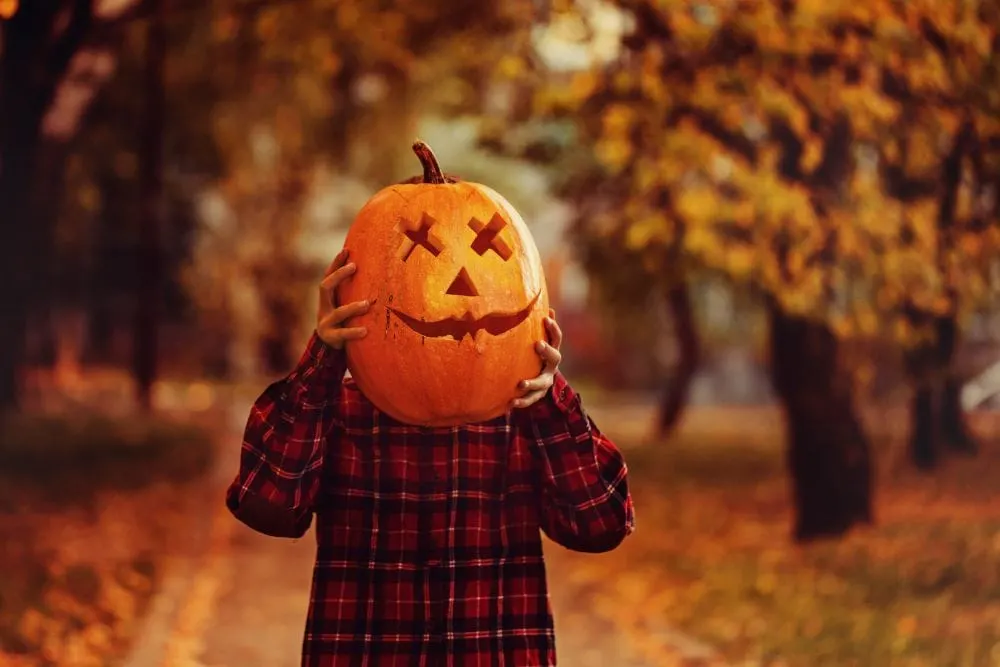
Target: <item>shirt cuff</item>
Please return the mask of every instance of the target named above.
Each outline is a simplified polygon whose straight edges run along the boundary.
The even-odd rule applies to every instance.
[[[574,410],[579,404],[579,395],[574,391],[565,378],[559,371],[556,371],[553,384],[550,390],[548,397],[562,412],[569,412]]]
[[[314,331],[293,373],[294,377],[306,391],[306,395],[312,395],[315,391],[328,392],[331,386],[341,382],[347,369],[346,356],[344,350],[328,346]]]
[[[580,398],[560,372],[556,371],[553,384],[544,397],[528,408],[530,415],[535,418],[544,418],[555,413],[568,416],[579,412]]]

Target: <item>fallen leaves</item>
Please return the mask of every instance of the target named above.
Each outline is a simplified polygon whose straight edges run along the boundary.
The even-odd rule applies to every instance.
[[[32,468],[32,475],[5,474],[0,489],[0,665],[7,667],[103,667],[123,655],[155,589],[159,566],[187,519],[180,499],[200,480],[202,468],[190,469],[182,479],[170,479],[170,466],[159,467],[138,484],[126,454],[119,453],[126,448],[129,424],[121,423],[115,448],[100,449],[101,440],[93,428],[85,433],[95,436],[77,443],[58,443],[77,457],[57,468],[64,479],[89,489],[86,496],[49,488],[63,483],[46,478],[42,468]],[[108,467],[107,459],[114,459],[119,467]],[[59,432],[72,433],[69,422]],[[39,437],[28,437],[25,442],[40,442]],[[150,440],[153,446],[170,443]],[[98,447],[87,456],[86,447]]]
[[[75,564],[67,574],[48,570],[36,598],[23,601],[21,608],[4,609],[2,635],[4,639],[0,652],[3,664],[16,659],[18,664],[38,666],[55,665],[70,667],[102,667],[109,656],[118,655],[124,647],[130,625],[139,614],[152,589],[152,572],[147,563],[137,562],[122,568],[109,563],[98,566]],[[123,580],[121,573],[126,571],[131,575]],[[87,584],[81,589],[80,580],[85,580]]]
[[[640,666],[702,664],[683,647],[688,640],[708,645],[712,661],[724,656],[731,664],[797,667],[995,665],[1000,654],[1000,569],[996,566],[1000,537],[1000,503],[995,496],[995,481],[1000,475],[1000,455],[987,449],[976,460],[954,461],[932,476],[920,475],[891,459],[898,451],[889,443],[879,443],[881,476],[876,494],[878,523],[838,541],[802,546],[792,544],[787,531],[790,507],[777,420],[752,419],[736,410],[728,417],[713,409],[708,417],[695,410],[685,421],[684,430],[673,442],[626,449],[640,528],[616,551],[598,556],[570,553],[552,546],[546,550],[553,594],[568,586],[574,601],[555,604],[558,637],[564,644],[570,609],[589,609],[611,624],[614,642],[631,647]],[[615,437],[614,410],[606,410],[599,423]]]

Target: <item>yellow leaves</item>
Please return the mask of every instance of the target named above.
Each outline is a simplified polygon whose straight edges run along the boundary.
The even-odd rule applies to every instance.
[[[593,94],[600,80],[596,71],[590,70],[575,73],[571,80],[568,92],[571,99],[578,103],[581,102]]]
[[[643,52],[639,69],[639,88],[647,99],[654,104],[664,105],[668,104],[669,97],[668,82],[662,74],[664,55],[659,45],[653,45]]]
[[[626,234],[626,247],[631,250],[637,250],[653,245],[665,245],[671,242],[673,237],[673,229],[664,215],[650,214],[629,224]]]
[[[633,155],[633,148],[629,134],[634,118],[634,110],[623,104],[612,104],[607,107],[602,115],[603,136],[595,148],[595,152],[599,160],[613,172],[619,171],[630,161]]]
[[[753,88],[753,93],[756,105],[768,114],[783,119],[797,136],[804,137],[808,130],[808,116],[806,111],[790,92],[785,90],[772,80],[764,79]]]
[[[965,116],[935,99],[953,97],[967,99],[971,74],[982,70],[982,51],[992,31],[978,17],[977,3],[947,8],[934,0],[904,3],[893,0],[799,0],[791,17],[783,16],[774,0],[747,1],[728,8],[713,2],[706,13],[679,0],[654,6],[678,36],[668,44],[654,39],[608,74],[608,80],[579,86],[593,100],[622,93],[628,101],[606,106],[587,128],[600,127],[595,142],[600,161],[618,173],[630,165],[627,201],[631,203],[625,244],[632,249],[672,243],[695,265],[715,268],[737,282],[751,277],[790,309],[828,319],[845,335],[871,336],[894,331],[896,314],[905,302],[938,313],[954,306],[942,298],[948,288],[957,287],[962,305],[986,295],[985,258],[1000,252],[1000,238],[990,241],[990,232],[957,233],[954,249],[944,245],[937,226],[941,161]],[[849,119],[851,139],[845,183],[816,183],[789,172],[788,147],[801,141],[798,171],[806,176],[814,174],[829,149],[841,149],[831,131],[841,117]],[[757,48],[743,55],[727,54],[724,68],[710,36],[729,20],[728,28],[755,42]],[[955,208],[959,229],[975,216],[978,187],[967,173]],[[934,92],[933,100],[909,100],[905,116],[891,86],[883,87],[888,72],[903,85]],[[829,296],[847,285],[867,295],[867,308],[848,307],[844,318]],[[921,25],[928,19],[956,49],[946,62],[928,45]],[[925,182],[916,199],[897,200],[885,179],[902,177]],[[979,135],[1000,134],[1000,124],[984,108],[976,111],[975,120]],[[665,189],[678,219],[665,222],[665,212],[652,209]],[[871,30],[830,30],[851,21]],[[693,109],[671,124],[663,123],[683,109]],[[916,332],[896,331],[904,339]]]
[[[856,86],[844,86],[839,92],[839,102],[845,113],[850,117],[852,126],[858,138],[877,140],[884,135],[885,129],[897,120],[900,110],[899,104],[870,87]]]
[[[500,76],[507,79],[516,79],[524,73],[526,69],[525,64],[522,58],[516,55],[508,54],[501,58],[497,66],[497,71]]]
[[[706,225],[695,225],[686,231],[683,238],[684,246],[685,251],[693,256],[700,257],[711,254],[714,249],[718,248],[717,238]]]
[[[854,303],[849,313],[831,318],[831,325],[835,333],[840,337],[845,339],[854,337],[867,338],[874,336],[879,333],[882,325],[878,312],[869,303]],[[854,380],[865,386],[872,378],[874,369],[862,363],[854,368]]]
[[[822,140],[814,136],[810,136],[805,140],[802,155],[800,159],[800,168],[806,173],[811,173],[820,163],[822,159],[824,146]]]
[[[852,259],[860,257],[867,250],[860,236],[860,230],[853,225],[849,224],[835,224],[833,228],[837,229],[837,236],[838,254],[846,259]]]
[[[722,256],[726,273],[734,280],[738,282],[748,279],[751,275],[756,265],[756,253],[753,247],[745,245],[730,245],[725,250]]]
[[[676,194],[675,206],[679,214],[693,229],[702,229],[713,220],[718,218],[718,203],[719,197],[714,188],[701,184],[684,188]],[[686,239],[686,244],[690,245],[690,239]]]
[[[621,135],[626,133],[630,129],[634,116],[634,110],[623,104],[612,104],[605,109],[602,120],[605,133],[613,135]]]
[[[931,256],[936,252],[939,241],[937,231],[938,203],[932,199],[923,199],[913,203],[906,209],[905,218],[911,226],[915,237],[916,246],[927,251],[927,255]]]
[[[626,166],[632,157],[633,152],[631,142],[626,138],[617,137],[600,140],[595,146],[595,153],[599,161],[604,165],[612,172],[617,172]]]

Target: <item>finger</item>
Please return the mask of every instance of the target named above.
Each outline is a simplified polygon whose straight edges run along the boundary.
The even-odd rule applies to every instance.
[[[340,328],[338,331],[342,340],[356,340],[365,337],[367,333],[367,327],[352,327],[350,328]]]
[[[324,278],[331,274],[345,263],[349,254],[348,250],[345,248],[338,253],[324,272]]]
[[[515,399],[511,403],[512,408],[525,408],[535,403],[545,396],[547,390],[537,390],[526,395]]]
[[[339,325],[351,318],[366,313],[370,308],[370,302],[366,300],[354,302],[335,308],[329,317],[332,325]]]
[[[539,355],[546,364],[547,366],[552,367],[558,366],[561,361],[561,354],[558,349],[543,341],[539,341],[536,345],[536,350]]]
[[[341,341],[354,340],[362,338],[367,334],[367,327],[356,327],[346,328],[326,326],[320,327],[320,337],[325,340],[337,340]]]
[[[525,392],[532,392],[542,390],[546,390],[551,387],[554,381],[553,374],[546,372],[535,378],[521,381],[518,385],[518,389]]]
[[[561,346],[562,338],[562,333],[560,328],[554,318],[550,314],[550,317],[544,319],[544,323],[546,328],[550,344],[557,349]]]
[[[338,268],[323,279],[321,283],[321,290],[327,293],[332,293],[337,286],[341,282],[356,271],[356,266],[353,262],[349,262]]]

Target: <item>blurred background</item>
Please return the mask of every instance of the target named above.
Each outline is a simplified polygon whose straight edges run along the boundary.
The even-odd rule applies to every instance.
[[[639,529],[615,553],[585,557],[546,543],[561,663],[570,667],[688,665],[975,667],[1000,664],[1000,420],[1000,6],[993,0],[367,0],[0,0],[0,500],[0,664],[7,666],[297,666],[313,552],[309,542],[256,537],[226,514],[221,493],[235,472],[240,431],[255,394],[292,368],[313,328],[315,285],[362,204],[379,188],[420,173],[409,144],[418,136],[433,146],[445,171],[495,187],[517,207],[535,234],[565,341],[564,368],[597,423],[621,446],[630,465]]]

